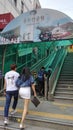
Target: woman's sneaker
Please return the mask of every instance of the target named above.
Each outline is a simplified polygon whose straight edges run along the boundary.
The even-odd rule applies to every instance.
[[[4,121],[4,125],[8,125],[9,123],[8,118],[5,118]]]
[[[10,112],[12,113],[9,114],[13,115],[18,111],[16,109]]]
[[[21,124],[20,125],[20,130],[25,130],[25,126]]]

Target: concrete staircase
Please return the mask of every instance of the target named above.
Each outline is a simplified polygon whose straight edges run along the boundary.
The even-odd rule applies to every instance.
[[[62,100],[63,102],[63,100],[67,102],[70,101],[68,102],[73,102],[73,53],[68,53],[66,57],[61,71],[57,84],[54,97],[55,100],[60,100],[58,101]]]

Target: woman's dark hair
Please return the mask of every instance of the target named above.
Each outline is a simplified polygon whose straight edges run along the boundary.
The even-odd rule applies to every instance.
[[[22,75],[25,77],[25,81],[29,79],[31,74],[30,69],[28,67],[24,67],[21,74]]]

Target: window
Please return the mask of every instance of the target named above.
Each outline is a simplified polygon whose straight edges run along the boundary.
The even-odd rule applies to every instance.
[[[16,7],[17,5],[17,0],[14,0],[14,3]]]
[[[24,11],[24,3],[25,2],[21,1],[21,13],[25,12]]]

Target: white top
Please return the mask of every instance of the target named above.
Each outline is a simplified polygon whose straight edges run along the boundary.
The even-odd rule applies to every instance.
[[[13,91],[18,89],[15,84],[16,81],[19,76],[19,73],[15,72],[17,71],[12,70],[10,71],[5,74],[6,86],[6,91]]]

